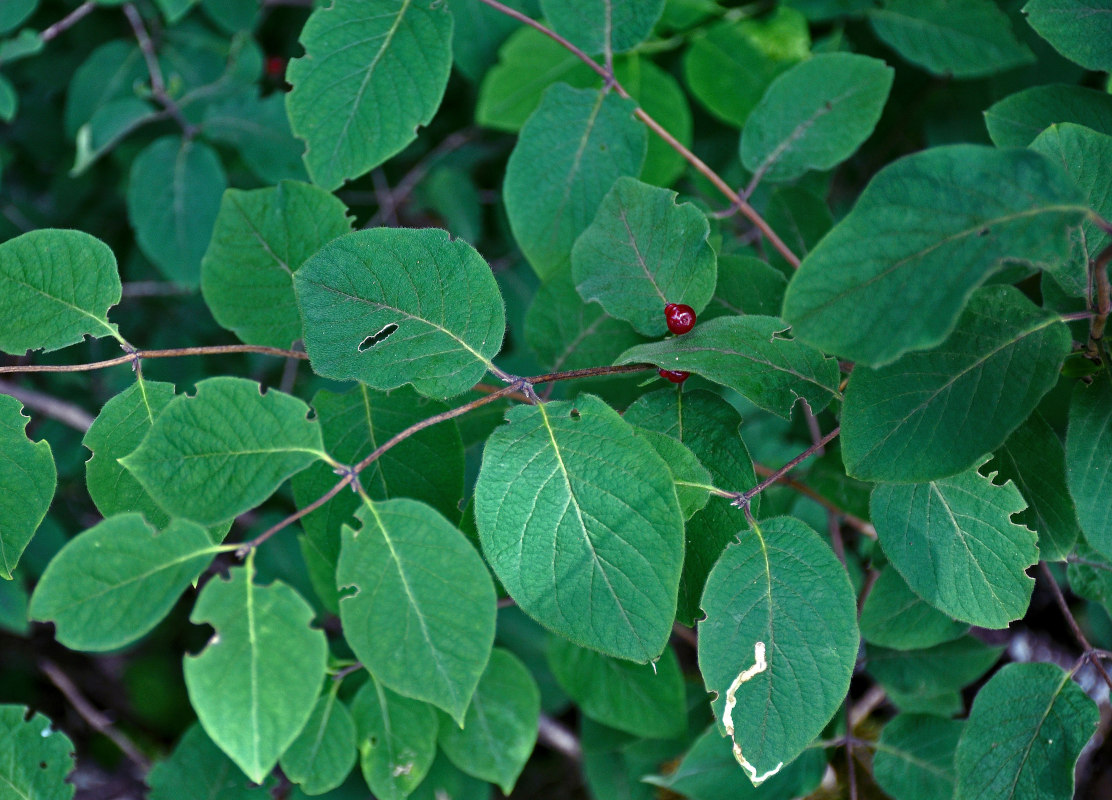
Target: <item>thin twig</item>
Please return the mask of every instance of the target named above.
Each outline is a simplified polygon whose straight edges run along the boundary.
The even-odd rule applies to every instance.
[[[176,357],[202,355],[218,355],[236,353],[256,353],[287,358],[308,359],[308,355],[302,352],[271,347],[243,344],[245,345],[225,345],[153,350],[140,350],[118,357],[101,361],[70,365],[28,365],[0,366],[0,374],[9,373],[26,373],[49,372],[59,373],[93,371],[127,363],[134,363],[143,359]]]
[[[181,128],[186,139],[191,139],[198,133],[198,128],[187,120],[175,100],[167,93],[156,50],[140,14],[133,4],[128,3],[123,6],[124,13],[127,18],[145,61],[151,84],[151,96],[162,106],[165,111]]]
[[[316,500],[272,526],[258,536],[242,545],[235,551],[236,557],[242,559],[249,553],[284,528],[317,509],[337,494],[346,486],[354,482],[355,478],[355,472],[350,472],[344,476],[323,495]]]
[[[92,729],[103,735],[115,744],[121,752],[145,774],[150,768],[150,761],[127,736],[115,728],[109,718],[91,704],[64,672],[50,661],[43,660],[39,664],[40,669],[65,697],[75,710]]]
[[[87,0],[60,20],[43,30],[39,35],[40,40],[45,43],[54,39],[62,33],[72,27],[96,8],[98,4],[93,0]]]
[[[394,223],[397,224],[396,209],[404,203],[434,164],[445,156],[467,143],[474,135],[473,129],[463,129],[453,133],[446,137],[424,156],[405,174],[392,191],[386,190],[390,196],[389,201],[389,211]],[[384,216],[384,209],[380,202],[380,207],[370,219],[365,227],[374,227],[382,223]],[[377,184],[375,195],[379,194]]]
[[[798,481],[786,476],[780,476],[776,481],[782,484],[818,503],[826,509],[835,513],[840,516],[842,520],[859,532],[873,539],[877,538],[876,531],[872,524],[842,509],[813,489]],[[762,464],[754,463],[754,471],[761,476],[772,476],[776,471]],[[736,495],[732,492],[730,498]]]
[[[0,394],[7,394],[19,400],[26,406],[81,432],[87,431],[95,418],[82,408],[73,404],[47,394],[6,381],[0,380]]]
[[[161,281],[135,281],[122,283],[122,298],[186,296],[193,294],[194,290],[185,287],[171,282]]]
[[[819,448],[823,447],[839,435],[841,426],[837,426],[830,432],[782,467],[774,471],[763,481],[756,486],[737,495],[735,504],[746,509],[751,499],[769,486],[778,481],[800,463],[815,454]]]
[[[553,718],[545,714],[541,714],[538,723],[538,741],[553,750],[559,752],[571,760],[578,762],[582,757],[582,750],[578,739],[568,728]]]
[[[586,368],[575,370],[548,373],[527,378],[527,382],[534,385],[554,381],[568,380],[589,377],[593,377],[657,369],[653,364],[636,364],[617,366]]]
[[[1108,266],[1112,258],[1112,243],[1098,255],[1093,264],[1092,270],[1094,285],[1096,292],[1094,315],[1091,322],[1088,349],[1089,357],[1100,358],[1100,343],[1103,338],[1107,320],[1112,309],[1112,287],[1109,282],[1108,271]]]
[[[736,208],[756,226],[778,252],[794,267],[799,267],[800,260],[772,229],[759,213],[754,209],[719,175],[664,128],[639,105],[633,113],[707,179],[730,201],[732,208]],[[524,14],[496,0],[479,0],[484,4],[531,27],[560,44],[603,78],[605,86],[612,87],[622,98],[631,98],[631,94],[617,81],[613,72],[600,65],[583,51],[555,32]]]
[[[1076,620],[1070,611],[1067,602],[1048,565],[1045,561],[1040,561],[1040,568],[1044,575],[1057,604],[1073,635],[1084,650],[1084,656],[1088,658],[1107,685],[1112,691],[1112,679],[1102,663],[1100,657],[1085,636]]]

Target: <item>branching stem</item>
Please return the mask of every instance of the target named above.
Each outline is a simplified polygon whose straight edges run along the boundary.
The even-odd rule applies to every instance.
[[[771,473],[766,479],[750,489],[737,494],[733,504],[747,510],[752,498],[779,480],[803,461],[812,456],[840,434],[840,425],[835,428],[782,467]]]
[[[236,353],[256,353],[294,359],[308,359],[308,355],[303,352],[272,347],[242,344],[244,345],[224,345],[152,350],[137,350],[133,353],[101,361],[70,365],[28,365],[0,366],[0,374],[8,373],[73,372],[93,371],[149,358],[162,358],[204,355],[218,355]]]
[[[1066,600],[1049,567],[1045,561],[1040,561],[1039,565],[1054,598],[1073,635],[1084,650],[1083,657],[1089,660],[1108,686],[1112,691],[1112,678],[1101,661],[1101,655],[1086,638],[1077,621],[1068,607]]]

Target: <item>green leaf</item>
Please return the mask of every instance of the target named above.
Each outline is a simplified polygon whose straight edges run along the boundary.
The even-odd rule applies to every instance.
[[[994,285],[976,291],[949,338],[935,349],[906,355],[881,369],[856,366],[847,386],[842,421],[843,458],[849,475],[862,479],[901,482],[922,482],[957,473],[979,462],[1002,443],[1031,413],[1042,397],[1055,385],[1063,361],[1072,346],[1070,332],[1057,314],[1038,308],[1012,286]]]
[[[56,639],[70,649],[86,651],[110,651],[140,639],[168,614],[184,591],[196,581],[218,551],[204,528],[185,520],[175,520],[160,533],[147,524],[138,512],[114,515],[69,541],[50,562],[34,591],[29,612],[32,619],[54,622]]]
[[[1066,484],[1066,465],[1063,444],[1057,435],[1037,411],[1020,426],[996,452],[993,459],[985,466],[987,470],[997,471],[997,481],[1012,480],[1028,504],[1028,508],[1017,516],[1016,521],[1037,532],[1040,558],[1047,561],[1064,561],[1074,547],[1080,534],[1077,514]]]
[[[75,748],[71,740],[62,732],[52,729],[51,721],[40,713],[32,713],[31,709],[21,705],[0,705],[0,785],[4,786],[4,798],[27,798],[31,800],[68,800],[74,796],[75,787],[65,780],[75,766]]]
[[[199,0],[155,0],[155,5],[159,8],[167,23],[174,24],[184,17]]]
[[[403,800],[422,782],[435,757],[438,720],[432,706],[394,694],[371,679],[357,694],[352,703],[351,711],[357,727],[361,769],[367,784],[378,800]]]
[[[698,657],[707,690],[718,693],[713,705],[716,716],[731,733],[724,707],[730,697],[737,699],[732,712],[734,753],[755,785],[798,757],[829,721],[846,696],[859,645],[855,595],[843,567],[825,542],[801,521],[787,516],[764,520],[727,549],[708,577],[702,603],[707,617],[699,623]]]
[[[358,658],[377,680],[397,693],[432,703],[461,723],[489,656],[494,636],[497,599],[491,579],[478,553],[457,529],[432,508],[409,498],[367,503],[355,513],[362,526],[357,531],[345,525],[336,576],[338,588],[355,587],[355,592],[340,599],[340,614],[346,638]]]
[[[134,41],[116,39],[97,46],[73,73],[66,94],[64,124],[66,135],[72,139],[82,125],[90,121],[97,109],[110,101],[126,98],[136,98],[136,87],[149,79],[141,51]]]
[[[305,793],[311,795],[323,794],[339,786],[347,777],[356,761],[356,727],[351,714],[343,703],[337,700],[336,691],[339,684],[334,682],[333,689],[319,698],[304,728],[282,756],[280,762],[283,773]]]
[[[252,88],[248,93],[206,107],[201,128],[205,136],[214,141],[230,145],[236,148],[250,169],[265,182],[274,183],[289,179],[306,180],[307,174],[302,159],[305,144],[293,137],[282,94],[276,93],[260,99]]]
[[[489,70],[481,84],[475,110],[475,121],[481,126],[515,134],[524,124],[540,103],[545,90],[554,83],[563,83],[575,88],[595,88],[599,82],[598,76],[571,52],[547,36],[529,27],[523,26],[511,34],[499,51],[499,63]]]
[[[20,576],[16,576],[13,580],[0,581],[0,630],[22,637],[29,637],[31,628],[28,618],[29,594],[28,590]]]
[[[676,492],[684,518],[688,519],[707,504],[709,497],[708,487],[713,485],[711,475],[690,449],[674,437],[642,428],[637,434],[643,436],[669,467],[674,479]]]
[[[619,176],[639,174],[644,161],[647,135],[644,127],[632,117],[635,101],[595,90],[576,90],[560,83],[547,89],[541,103],[523,127],[507,165],[503,191],[506,210],[515,239],[537,274],[545,280],[570,263],[572,245],[593,219],[601,201]]]
[[[977,694],[956,751],[957,796],[983,798],[987,800],[1035,797],[1048,800],[1068,800],[1073,797],[1075,764],[1082,749],[1096,728],[1099,716],[1096,704],[1056,665],[1045,663],[1017,663],[1004,666]]]
[[[525,339],[543,366],[552,370],[568,370],[593,367],[611,362],[624,350],[644,341],[627,322],[614,318],[597,303],[585,303],[575,289],[570,269],[562,269],[542,285],[536,292],[525,318]]]
[[[295,273],[294,285],[304,324],[305,344],[315,373],[338,380],[357,379],[377,389],[389,389],[408,383],[427,396],[447,398],[464,392],[484,375],[501,346],[506,318],[498,288],[487,262],[469,245],[438,229],[419,230],[379,228],[350,233],[326,244]]]
[[[659,659],[650,664],[636,664],[603,655],[575,645],[561,638],[552,637],[548,650],[548,661],[559,684],[577,704],[583,714],[607,726],[646,738],[674,738],[683,735],[687,725],[684,683],[678,660],[673,650],[667,646]]]
[[[526,666],[507,650],[496,648],[491,653],[489,661],[466,713],[462,728],[445,716],[440,719],[439,742],[444,752],[454,764],[468,774],[498,784],[505,795],[510,793],[535,746],[540,708],[540,694],[536,683]]]
[[[701,312],[713,296],[716,279],[716,256],[708,242],[709,226],[705,214],[691,203],[676,204],[676,192],[647,185],[633,178],[623,177],[617,180],[600,205],[592,223],[576,240],[572,253],[572,273],[578,293],[587,301],[598,301],[611,316],[628,321],[643,336],[660,336],[668,331],[663,307],[669,303],[684,303]]]
[[[305,162],[314,183],[332,191],[348,180],[362,175],[405,148],[416,136],[417,127],[429,124],[445,92],[451,66],[452,17],[446,5],[435,0],[355,0],[316,9],[305,24],[299,39],[307,54],[288,63],[287,80],[294,86],[286,101],[293,132],[308,143]]]
[[[666,775],[647,775],[641,779],[650,784],[664,788],[693,800],[790,800],[811,795],[819,786],[827,765],[825,754],[819,749],[807,749],[794,761],[758,787],[754,787],[735,759],[729,741],[723,739],[715,726],[711,726],[695,740],[677,767]]]
[[[210,147],[198,141],[166,136],[149,145],[134,160],[128,181],[127,196],[128,217],[141,250],[171,281],[193,288],[199,283],[201,262],[209,243],[227,181],[218,156]]]
[[[1070,590],[1075,594],[1102,605],[1108,610],[1112,610],[1112,565],[1107,558],[1091,548],[1083,540],[1077,543],[1077,553],[1070,557],[1067,572]]]
[[[777,76],[808,56],[811,42],[806,19],[797,10],[780,6],[769,14],[718,23],[708,28],[702,36],[694,38],[684,57],[683,68],[686,81],[693,95],[716,117],[730,125],[741,128],[771,83]]]
[[[292,181],[283,181],[278,186],[250,191],[230,189],[224,193],[210,243],[201,265],[201,288],[206,302],[218,323],[232,331],[245,343],[285,348],[302,336],[302,326],[293,287],[293,273],[312,255],[330,241],[350,231],[352,226],[343,203],[327,192],[309,185]]]
[[[906,59],[936,75],[960,78],[976,78],[1001,72],[1035,61],[1034,54],[1014,36],[1008,16],[991,0],[963,0],[959,4],[944,0],[885,0],[882,8],[870,10],[869,20],[876,35]]]
[[[863,637],[871,644],[899,650],[920,649],[956,639],[966,632],[970,626],[949,618],[914,593],[895,568],[890,566],[883,569],[868,595],[860,615],[860,626]]]
[[[39,0],[7,0],[0,9],[0,33],[5,34],[16,29],[25,22],[36,10]]]
[[[1012,522],[1010,517],[1025,508],[1025,502],[1011,482],[999,486],[973,468],[948,478],[920,484],[881,484],[874,490],[870,504],[871,517],[884,553],[915,593],[953,618],[986,628],[1000,629],[1025,615],[1035,582],[1024,572],[1039,559],[1035,534],[1026,527]]]
[[[964,722],[925,715],[901,714],[889,721],[882,730],[874,758],[874,776],[879,786],[894,800],[951,800],[954,796],[955,785],[954,754],[964,727]]]
[[[80,127],[76,133],[76,152],[73,166],[70,171],[70,176],[79,176],[85,173],[93,163],[103,155],[111,150],[132,132],[145,124],[158,119],[158,112],[147,100],[131,97],[111,100],[96,108],[88,122]]]
[[[103,407],[81,441],[94,454],[86,463],[86,483],[90,496],[104,517],[128,511],[139,511],[155,528],[162,529],[170,522],[170,517],[136,479],[119,461],[137,448],[149,431],[154,421],[175,396],[174,384],[146,380],[139,376],[134,384],[110,399]]]
[[[594,55],[604,52],[623,52],[633,48],[647,38],[663,11],[665,0],[541,0],[541,10],[555,31],[589,54]]]
[[[1112,373],[1107,367],[1093,378],[1091,385],[1079,382],[1074,389],[1070,403],[1066,448],[1067,485],[1076,507],[1077,517],[1088,544],[1106,556],[1112,556],[1112,518],[1109,514],[1109,498],[1112,494],[1112,478],[1108,466],[1112,461]]]
[[[0,74],[0,120],[6,122],[10,122],[15,118],[18,108],[18,104],[19,98],[15,88],[7,78]]]
[[[946,692],[960,690],[976,681],[995,664],[1003,651],[1003,647],[990,647],[971,636],[965,636],[926,649],[908,650],[894,650],[868,645],[866,649],[866,668],[869,674],[878,680],[888,692],[899,698],[912,697],[935,697]]]
[[[57,487],[57,471],[49,443],[44,440],[32,443],[24,432],[30,419],[22,414],[23,405],[18,399],[6,394],[0,394],[0,578],[10,580],[22,554],[47,513]]]
[[[149,800],[177,800],[184,797],[203,798],[210,800],[269,800],[275,783],[268,778],[265,785],[253,786],[238,767],[211,741],[200,724],[193,724],[183,735],[168,758],[155,764],[145,780],[150,789]]]
[[[409,796],[413,800],[490,800],[492,787],[488,782],[472,777],[454,766],[444,753],[440,751],[421,783]]]
[[[740,255],[725,255],[718,258],[718,280],[713,298],[699,318],[705,322],[718,316],[735,315],[754,315],[775,316],[779,314],[787,281],[780,271],[754,256]]]
[[[999,100],[984,112],[986,126],[993,143],[999,147],[1026,147],[1046,128],[1057,123],[1075,123],[1105,133],[1112,133],[1112,96],[1105,92],[1090,88],[1060,84],[1029,87]]]
[[[260,395],[260,386],[252,380],[220,376],[197,382],[195,396],[176,396],[157,417],[142,444],[128,456],[119,460],[168,514],[210,525],[225,521],[262,503],[291,475],[324,456],[319,423],[306,418],[310,410],[303,401],[275,390]]]
[[[812,192],[800,186],[779,186],[771,193],[765,213],[766,220],[794,254],[803,258],[818,244],[834,225],[833,218],[825,200]],[[769,248],[767,255],[769,264],[790,277],[796,269],[775,249]],[[772,315],[779,315],[779,307]]]
[[[487,75],[497,60],[499,48],[515,31],[534,30],[520,24],[517,20],[477,0],[456,0],[450,5],[454,23],[452,46],[454,65],[469,81],[477,83]],[[536,0],[511,0],[507,5],[525,14],[535,13],[537,6]]]
[[[676,438],[692,451],[706,467],[715,486],[740,492],[757,484],[749,453],[739,431],[741,419],[737,411],[717,394],[705,390],[679,391],[663,389],[642,396],[625,411],[624,419],[631,424]],[[704,508],[689,519],[685,526],[685,553],[678,600],[677,621],[690,626],[702,615],[699,605],[707,576],[728,543],[747,527],[744,516],[724,498],[712,497]],[[760,494],[752,499],[750,511],[759,518]]]
[[[1089,206],[1098,214],[1106,218],[1112,217],[1112,176],[1101,167],[1112,160],[1112,137],[1072,123],[1050,126],[1029,147],[1045,154],[1061,165],[1082,190]],[[1097,220],[1090,216],[1085,218],[1075,232],[1070,263],[1052,274],[1055,279],[1072,297],[1086,297],[1089,292],[1089,265],[1110,242],[1112,237],[1097,224]]]
[[[645,663],[657,657],[665,647],[675,615],[677,590],[683,559],[683,521],[669,468],[627,422],[595,396],[581,395],[576,401],[512,407],[507,413],[508,424],[497,429],[487,440],[475,492],[476,517],[483,551],[491,567],[521,609],[548,628],[580,644],[612,656]]]
[[[787,326],[777,317],[750,315],[722,317],[698,324],[688,334],[630,348],[615,360],[616,364],[650,363],[665,369],[693,372],[735,390],[760,407],[787,419],[797,400],[805,400],[816,414],[824,409],[837,394],[839,375],[837,363],[796,339],[786,337]]]
[[[747,169],[772,181],[792,180],[811,170],[828,170],[850,157],[872,132],[878,122],[894,78],[894,70],[877,59],[849,53],[834,53],[815,56],[795,66],[774,80],[746,122],[740,142],[740,156]]]
[[[1028,22],[1034,30],[1064,56],[1087,69],[1102,72],[1112,72],[1112,53],[1107,45],[1112,38],[1112,8],[1106,0],[1031,0],[1022,8]]]
[[[687,97],[677,79],[645,57],[638,56],[634,53],[616,60],[614,67],[616,80],[626,89],[644,111],[659,123],[684,146],[690,148],[693,140],[693,120]],[[683,156],[661,137],[653,135],[648,138],[645,161],[640,174],[641,181],[660,186],[669,186],[686,170],[687,163]]]
[[[898,160],[876,174],[853,209],[805,259],[789,285],[782,314],[799,339],[823,350],[874,368],[891,362],[907,351],[930,348],[946,339],[973,290],[1009,260],[1052,270],[1063,263],[1068,252],[1068,229],[1087,213],[1077,188],[1049,159],[1028,151],[990,149],[969,144],[934,148]],[[995,187],[987,196],[983,187]]]
[[[254,582],[254,568],[249,561],[247,567],[230,570],[230,580],[211,579],[200,593],[189,620],[196,624],[211,624],[216,631],[201,654],[184,658],[184,677],[190,700],[207,734],[253,781],[261,784],[310,717],[326,670],[327,644],[324,632],[309,627],[314,611],[292,588],[278,581],[264,587]]]
[[[107,321],[107,311],[121,299],[121,286],[115,258],[108,246],[94,237],[76,230],[41,229],[28,232],[0,244],[0,317],[5,321],[0,330],[0,350],[17,355],[31,349],[55,350],[83,340],[85,336],[100,337],[108,335],[120,339],[115,326]]]

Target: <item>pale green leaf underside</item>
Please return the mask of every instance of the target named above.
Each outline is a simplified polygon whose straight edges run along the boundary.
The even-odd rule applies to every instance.
[[[535,680],[525,665],[509,651],[497,648],[491,652],[491,656],[467,711],[462,729],[447,717],[442,718],[438,739],[440,746],[451,761],[466,773],[498,784],[505,794],[509,794],[535,746],[540,708],[540,693]]]
[[[293,181],[284,181],[277,186],[250,191],[228,190],[224,194],[210,244],[202,262],[201,287],[205,301],[219,324],[235,333],[244,343],[286,348],[302,336],[301,319],[293,289],[293,273],[314,253],[329,241],[350,231],[351,226],[344,205],[332,195],[316,187]]]
[[[934,148],[900,159],[879,172],[866,187],[853,210],[807,256],[788,287],[782,313],[798,338],[816,347],[867,366],[885,366],[907,351],[926,349],[939,343],[950,333],[972,291],[1009,260],[1054,270],[1064,263],[1069,251],[1068,232],[1087,212],[1077,186],[1050,160],[1033,152],[959,145]]]
[[[21,705],[0,705],[0,786],[4,787],[4,797],[22,800],[68,800],[74,796],[74,786],[65,782],[75,765],[75,748],[71,740],[61,731],[54,729],[50,719]]]
[[[591,224],[576,240],[571,256],[573,277],[579,295],[586,301],[598,301],[610,316],[628,321],[643,336],[660,336],[668,331],[663,307],[669,303],[685,303],[700,313],[713,296],[717,276],[715,252],[708,242],[709,226],[705,214],[691,203],[676,204],[676,192],[651,186],[629,177],[620,177],[603,199]]]
[[[23,403],[9,395],[0,393],[0,579],[11,579],[21,556],[46,514],[53,499],[57,483],[57,472],[50,445],[46,440],[31,442],[24,432],[30,419],[22,414]]]
[[[259,384],[244,378],[220,377],[199,381],[195,396],[175,397],[158,416],[139,448],[120,461],[167,513],[209,525],[225,521],[265,501],[285,479],[323,456],[321,435],[318,421],[307,419],[309,408],[303,401],[273,389],[261,396]]]
[[[990,800],[1022,800],[1033,796],[1044,800],[1070,800],[1074,794],[1074,768],[1080,752],[1095,730],[1099,719],[1098,707],[1061,667],[1046,663],[1015,663],[1004,666],[977,694],[956,751],[957,796]]]
[[[352,702],[351,711],[356,724],[361,768],[366,783],[378,800],[405,800],[421,783],[435,758],[438,721],[436,713],[431,705],[397,695],[379,685],[372,679],[361,688]]]
[[[831,53],[816,56],[795,66],[774,80],[750,116],[743,130],[740,145],[741,160],[747,169],[772,181],[792,180],[811,170],[827,170],[848,158],[871,134],[880,116],[894,77],[894,70],[877,59],[851,53]]]
[[[540,104],[523,127],[507,165],[503,191],[506,210],[515,240],[540,278],[547,279],[571,263],[571,251],[576,238],[588,227],[602,200],[618,177],[638,175],[645,157],[647,136],[644,126],[633,118],[635,102],[617,95],[589,89],[577,90],[563,84],[555,84],[546,91]]]
[[[446,5],[432,0],[351,0],[316,9],[306,22],[299,39],[307,54],[289,63],[286,78],[294,86],[286,101],[293,132],[308,143],[304,158],[313,182],[332,191],[349,179],[359,177],[403,149],[416,137],[416,129],[432,120],[443,96],[451,66],[452,17]]]
[[[1035,55],[1014,36],[1008,16],[991,0],[963,0],[959,4],[944,0],[886,0],[882,8],[870,11],[869,19],[877,36],[907,59],[936,75],[971,78],[993,74],[1033,61]]]
[[[29,610],[32,619],[54,622],[57,640],[72,650],[103,651],[119,648],[142,637],[167,615],[183,592],[196,580],[218,551],[204,528],[185,520],[175,520],[161,532],[152,529],[137,512],[112,516],[74,538],[51,560],[35,590]]]
[[[869,508],[882,550],[915,593],[953,618],[988,628],[1003,628],[1026,613],[1035,581],[1024,572],[1039,559],[1035,533],[1011,521],[1010,516],[1024,509],[1026,504],[1013,484],[996,485],[973,468],[948,478],[920,484],[881,484],[874,490]]]
[[[439,229],[402,229],[380,228],[358,231],[331,241],[295,272],[294,285],[304,324],[305,344],[315,373],[338,380],[359,380],[377,389],[389,389],[408,383],[427,396],[446,398],[462,393],[481,378],[500,349],[505,327],[505,313],[499,290],[487,263],[471,246]]]
[[[775,317],[750,315],[721,317],[696,325],[689,333],[629,349],[616,360],[615,364],[651,363],[664,369],[687,371],[732,388],[757,405],[779,416],[787,418],[798,399],[805,399],[815,413],[824,409],[837,394],[839,375],[837,363],[799,340],[788,337],[786,323]]]
[[[1078,519],[1088,544],[1106,556],[1112,556],[1112,515],[1109,511],[1112,494],[1112,411],[1112,376],[1107,367],[1094,377],[1092,385],[1077,384],[1071,400],[1066,445],[1067,484],[1076,507]]]
[[[1000,285],[977,289],[949,338],[933,350],[907,354],[891,364],[877,369],[856,367],[846,388],[842,422],[843,460],[850,475],[864,480],[902,482],[922,482],[954,474],[984,460],[985,456],[1000,446],[1058,380],[1060,367],[1072,344],[1069,330],[1056,314],[1038,308],[1012,286]]]
[[[144,253],[171,281],[194,288],[200,281],[201,262],[209,243],[227,181],[219,156],[205,143],[167,135],[150,144],[133,161],[127,192],[128,217],[135,231],[136,240]]]
[[[340,599],[340,613],[348,643],[374,678],[396,693],[428,702],[449,713],[460,723],[487,663],[493,642],[497,600],[494,587],[480,556],[460,531],[429,506],[408,498],[364,504],[355,514],[362,524],[358,530],[345,526],[336,575],[337,586],[342,590],[352,587],[356,590]]]
[[[32,349],[55,350],[80,341],[86,336],[100,337],[108,335],[118,337],[115,326],[107,321],[107,311],[121,299],[121,285],[115,258],[108,246],[94,237],[80,231],[43,229],[28,232],[0,244],[0,350],[17,356]]]
[[[828,545],[804,523],[788,516],[760,521],[760,529],[740,534],[740,542],[727,548],[708,578],[701,603],[707,618],[699,623],[699,664],[707,689],[718,694],[713,706],[720,721],[728,689],[740,673],[754,666],[755,645],[763,643],[768,666],[738,686],[733,714],[736,744],[759,776],[795,759],[824,727],[844,700],[860,645],[855,596],[845,571]]]
[[[231,570],[231,580],[212,579],[200,594],[190,618],[195,624],[211,624],[216,632],[199,655],[185,657],[184,676],[191,703],[210,738],[255,782],[260,784],[304,726],[312,711],[326,670],[327,644],[323,631],[309,628],[314,611],[292,588],[278,581],[264,587],[255,583],[251,564],[244,568]]]
[[[170,516],[161,508],[136,479],[119,461],[137,449],[149,431],[154,421],[175,396],[174,384],[141,379],[107,401],[86,433],[82,443],[93,453],[86,463],[86,483],[90,496],[104,517],[128,511],[140,512],[155,528],[162,529],[170,520]]]
[[[487,561],[520,608],[546,627],[582,645],[610,655],[645,663],[657,657],[665,646],[675,614],[676,596],[683,558],[682,516],[668,467],[618,414],[592,395],[581,395],[575,403],[561,402],[511,408],[507,423],[488,438],[476,487],[475,509],[480,539]]]

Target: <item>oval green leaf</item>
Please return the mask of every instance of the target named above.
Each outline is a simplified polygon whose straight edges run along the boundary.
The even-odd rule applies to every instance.
[[[522,610],[546,627],[582,645],[610,655],[646,664],[664,650],[675,615],[677,591],[683,559],[683,521],[670,470],[653,449],[614,411],[596,397],[582,394],[575,402],[557,402],[511,408],[505,424],[489,436],[475,491],[476,518],[483,551],[492,569]]]
[[[842,421],[843,457],[848,474],[865,481],[921,482],[952,475],[983,461],[1028,417],[1043,396],[1056,384],[1063,360],[1071,348],[1071,334],[1057,314],[1038,308],[1012,286],[996,285],[976,291],[947,341],[930,351],[907,354],[890,365],[876,369],[859,366],[853,371],[846,389]]]
[[[1035,533],[1009,518],[1027,506],[1013,483],[996,484],[973,468],[948,478],[920,484],[881,484],[874,489],[869,509],[883,552],[915,593],[953,618],[986,628],[1001,629],[1026,613],[1035,581],[1024,572],[1039,559]]]
[[[365,504],[355,513],[362,526],[357,530],[345,526],[336,575],[338,589],[355,588],[340,600],[340,614],[348,643],[362,663],[383,685],[400,694],[432,703],[461,722],[488,660],[494,637],[497,598],[491,578],[477,551],[455,527],[431,507],[407,498]]]
[[[294,284],[304,323],[305,343],[315,373],[338,380],[359,380],[377,389],[389,389],[408,383],[427,396],[445,398],[464,392],[484,375],[501,346],[505,327],[505,313],[499,290],[487,263],[471,246],[439,229],[419,230],[382,228],[358,231],[338,238],[323,247],[295,273]]]
[[[1031,0],[1022,8],[1028,22],[1034,30],[1064,56],[1089,70],[1104,72],[1112,72],[1112,52],[1107,43],[1112,40],[1112,9],[1106,0]]]
[[[968,144],[934,148],[900,159],[879,172],[861,194],[854,209],[806,257],[788,287],[782,313],[798,338],[827,352],[873,367],[888,364],[907,351],[927,349],[943,341],[952,330],[972,291],[1009,260],[1053,270],[1068,260],[1070,227],[1088,213],[1078,187],[1049,159],[1031,151],[997,150]],[[986,196],[985,185],[995,189]]]
[[[190,618],[194,624],[211,624],[216,631],[200,655],[184,657],[184,678],[190,701],[208,735],[254,782],[261,783],[305,725],[317,699],[326,668],[327,644],[323,631],[309,628],[315,612],[292,588],[278,581],[264,587],[255,583],[251,562],[246,567],[230,570],[230,580],[213,578],[202,589]]]
[[[285,75],[294,88],[287,97],[287,107],[293,132],[308,143],[304,159],[314,183],[330,191],[339,187],[346,180],[361,176],[400,151],[416,138],[417,128],[431,121],[443,97],[451,66],[452,17],[446,5],[436,0],[354,0],[315,9],[305,24],[299,39],[307,54],[290,62]]]
[[[1077,517],[1089,545],[1106,556],[1112,556],[1112,517],[1109,513],[1109,499],[1112,495],[1112,470],[1108,469],[1112,461],[1112,372],[1107,367],[1094,377],[1090,385],[1078,383],[1071,398],[1066,443],[1067,484],[1076,507]]]
[[[699,623],[698,659],[707,689],[718,694],[713,706],[717,718],[725,724],[724,709],[729,696],[737,700],[732,712],[734,755],[745,762],[747,775],[755,786],[795,759],[822,730],[845,699],[860,643],[854,590],[843,567],[826,542],[801,521],[787,516],[764,520],[726,550],[707,579],[702,605],[707,617]]]
[[[209,525],[227,520],[265,501],[288,477],[324,456],[319,422],[307,419],[309,408],[303,401],[275,390],[260,395],[260,385],[244,378],[218,377],[198,382],[195,396],[176,396],[157,418],[139,448],[120,461],[167,513]]]
[[[32,596],[29,614],[32,619],[54,622],[57,641],[74,650],[103,651],[119,648],[141,638],[168,614],[184,591],[194,583],[218,551],[204,528],[185,520],[175,520],[160,533],[149,526],[138,512],[111,516],[68,542],[47,566]]]
[[[664,0],[541,0],[541,10],[555,31],[589,54],[623,52],[637,46],[648,36],[664,9]]]
[[[647,336],[659,336],[667,332],[664,308],[668,303],[684,303],[701,313],[713,295],[717,276],[715,252],[708,242],[709,226],[705,214],[691,203],[676,204],[676,192],[651,186],[629,177],[620,177],[603,200],[591,224],[576,240],[571,256],[573,277],[579,294],[585,301],[598,301],[608,314],[631,323],[638,333]]]
[[[94,237],[80,231],[43,229],[28,232],[0,244],[0,316],[5,322],[0,328],[0,350],[19,356],[31,349],[55,350],[80,341],[86,336],[100,337],[108,335],[119,339],[115,325],[107,322],[107,311],[121,299],[121,285],[115,257],[109,247]]]
[[[925,715],[901,714],[889,721],[884,727],[877,743],[874,761],[874,776],[879,786],[894,800],[953,800],[955,789],[954,753],[964,728],[964,722]]]
[[[339,786],[346,779],[357,759],[356,742],[356,727],[352,716],[345,705],[336,698],[339,682],[333,682],[334,689],[319,698],[304,728],[282,756],[280,762],[284,774],[306,794],[315,795],[323,794]]]
[[[889,566],[883,569],[868,595],[860,613],[860,626],[863,637],[871,644],[898,650],[911,650],[929,647],[958,638],[969,629],[968,625],[952,619],[938,610],[914,593],[896,569]]]
[[[618,177],[639,175],[645,157],[647,136],[644,126],[633,118],[634,100],[620,98],[616,93],[587,89],[579,90],[557,83],[546,91],[541,103],[523,127],[507,165],[503,190],[505,207],[515,240],[539,276],[545,280],[571,263],[571,249],[577,237],[588,227],[604,197]]]
[[[46,514],[53,499],[57,483],[57,472],[49,443],[45,441],[31,442],[24,431],[31,418],[22,415],[23,404],[17,399],[7,394],[0,394],[0,578],[11,579],[21,556]]]
[[[438,721],[436,713],[431,705],[394,694],[371,678],[359,691],[353,700],[351,710],[357,730],[361,769],[367,785],[378,800],[405,800],[423,780],[435,758]]]
[[[0,705],[0,781],[6,798],[42,800],[69,800],[74,797],[75,787],[65,781],[75,766],[75,746],[65,734],[53,728],[50,719],[21,705]]]

